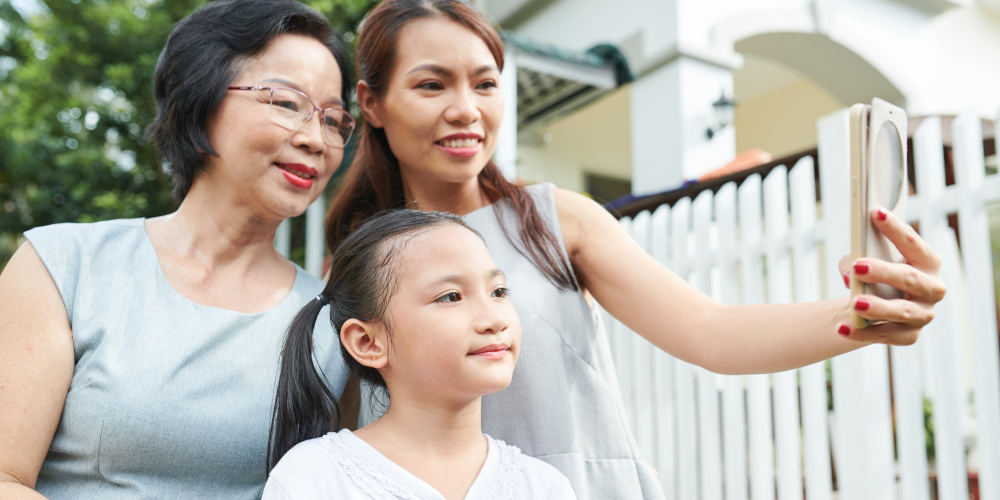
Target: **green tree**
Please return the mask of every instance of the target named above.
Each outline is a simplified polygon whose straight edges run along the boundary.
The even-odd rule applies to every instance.
[[[63,222],[82,222],[166,214],[177,208],[169,193],[173,182],[163,170],[155,150],[144,138],[144,131],[155,115],[152,81],[156,60],[173,26],[205,0],[0,0],[0,270],[13,253],[24,231],[37,226]],[[362,16],[375,4],[375,0],[307,0],[303,2],[325,14],[350,43]]]

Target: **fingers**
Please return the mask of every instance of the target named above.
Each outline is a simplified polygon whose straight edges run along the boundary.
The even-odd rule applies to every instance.
[[[873,295],[858,295],[852,301],[852,306],[856,314],[871,321],[884,321],[918,327],[922,327],[934,319],[934,311],[931,305],[923,305],[910,300],[898,299],[887,300]]]
[[[914,344],[919,337],[921,329],[920,327],[895,323],[886,323],[870,326],[864,329],[855,329],[845,322],[837,326],[842,337],[851,340],[866,343],[878,343],[901,346],[906,346]]]
[[[940,257],[918,233],[910,225],[899,219],[891,212],[884,208],[879,208],[872,211],[870,216],[875,227],[881,232],[896,246],[907,262],[919,268],[934,271],[939,269],[941,261]]]
[[[902,291],[918,302],[923,302],[932,304],[941,300],[946,292],[946,288],[939,276],[926,273],[909,264],[888,262],[876,259],[860,259],[853,264],[853,274],[857,279],[866,283],[881,283],[889,285]]]

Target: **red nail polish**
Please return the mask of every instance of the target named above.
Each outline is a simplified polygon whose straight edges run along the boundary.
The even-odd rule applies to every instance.
[[[843,276],[845,287],[850,288],[849,271],[847,274],[846,272]]]
[[[848,336],[850,333],[850,329],[849,327],[845,325],[841,325],[839,328],[838,333],[839,333],[844,336]]]
[[[862,298],[858,298],[860,299],[857,299],[854,306],[856,310],[865,311],[867,311],[870,307],[870,303],[866,300]]]
[[[853,268],[854,268],[855,273],[860,274],[865,274],[869,272],[870,268],[869,264],[864,262],[859,262],[854,264]]]
[[[884,209],[878,209],[877,215],[879,219],[879,220],[883,221],[887,220],[888,214],[886,210]]]

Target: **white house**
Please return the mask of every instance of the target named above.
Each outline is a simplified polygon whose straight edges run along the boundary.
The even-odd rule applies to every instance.
[[[504,28],[522,39],[579,54],[598,44],[610,44],[621,50],[634,77],[634,82],[602,88],[606,93],[582,108],[579,101],[526,124],[522,115],[516,141],[508,140],[498,151],[500,161],[528,182],[551,181],[566,188],[583,191],[603,180],[616,180],[637,195],[655,193],[678,187],[684,181],[729,163],[735,154],[757,148],[779,158],[816,146],[816,119],[857,102],[869,102],[875,95],[905,108],[909,116],[954,115],[972,108],[984,119],[994,120],[1000,107],[1000,0],[478,0],[480,6]],[[736,100],[735,123],[720,129],[711,105],[722,97]],[[545,73],[544,63],[533,53],[509,67]],[[600,89],[598,76],[579,77]],[[513,120],[506,120],[509,138],[514,138]],[[522,77],[518,86],[522,92],[532,90]],[[550,70],[567,79],[572,79],[571,72]],[[515,61],[526,51],[512,50]],[[709,139],[707,128],[718,129]]]

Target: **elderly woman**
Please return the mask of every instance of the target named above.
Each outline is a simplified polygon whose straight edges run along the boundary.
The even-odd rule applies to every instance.
[[[175,213],[152,219],[117,220],[91,224],[62,224],[32,229],[0,278],[0,498],[259,498],[264,484],[268,430],[283,332],[300,307],[323,289],[323,283],[277,253],[272,242],[281,220],[301,214],[318,196],[339,164],[355,123],[344,108],[353,87],[345,51],[322,16],[296,2],[280,0],[234,0],[212,2],[178,23],[161,55],[154,76],[158,115],[149,132],[174,174],[180,207]],[[317,335],[318,362],[339,392],[345,381],[336,335]]]

